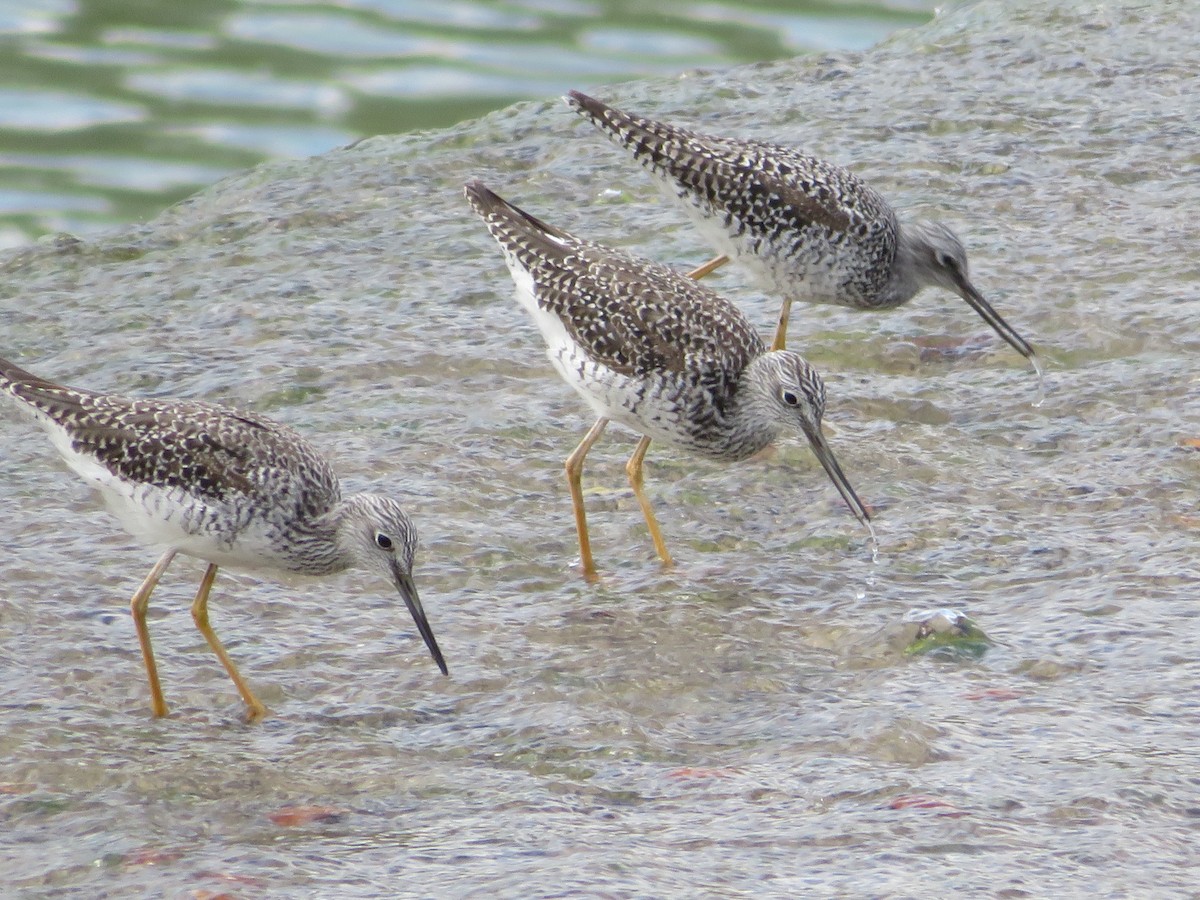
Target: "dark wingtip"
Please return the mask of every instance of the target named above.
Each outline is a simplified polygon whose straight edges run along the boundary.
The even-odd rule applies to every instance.
[[[495,205],[500,198],[478,179],[472,179],[465,183],[463,187],[464,194],[473,207],[481,213],[486,207]]]
[[[21,368],[7,359],[0,358],[0,379],[6,382],[13,383],[21,382],[37,386],[56,387],[54,383]]]
[[[567,105],[579,113],[593,117],[602,116],[609,108],[606,104],[577,90],[570,90],[563,98]]]
[[[501,197],[476,178],[464,183],[463,191],[468,201],[477,214],[486,221],[492,216],[499,214],[506,214],[510,217],[519,216],[530,217],[521,210]]]
[[[483,218],[495,235],[492,218],[496,217],[513,222],[523,222],[526,227],[561,241],[572,241],[576,240],[568,233],[547,223],[501,197],[489,189],[480,180],[474,179],[464,184],[464,192],[468,200],[478,215]]]

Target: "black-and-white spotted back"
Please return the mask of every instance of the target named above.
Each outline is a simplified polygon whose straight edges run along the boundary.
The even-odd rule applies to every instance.
[[[469,200],[503,250],[522,305],[531,313],[548,345],[550,358],[562,377],[591,405],[597,415],[621,422],[655,440],[718,459],[737,460],[753,455],[775,439],[781,429],[796,424],[794,410],[784,408],[780,397],[804,398],[805,408],[817,424],[824,409],[824,387],[819,375],[795,352],[769,352],[742,312],[732,303],[671,268],[576,237],[547,224],[500,198],[478,181],[464,187]]]

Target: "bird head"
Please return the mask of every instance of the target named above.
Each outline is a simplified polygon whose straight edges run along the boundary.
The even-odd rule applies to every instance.
[[[390,581],[400,594],[433,658],[444,675],[448,670],[424,611],[412,577],[412,571],[417,542],[416,530],[411,520],[395,500],[375,494],[360,494],[348,499],[339,541],[357,567],[374,572]]]

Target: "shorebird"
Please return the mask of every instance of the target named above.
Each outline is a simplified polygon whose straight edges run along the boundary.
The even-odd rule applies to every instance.
[[[168,715],[145,620],[151,593],[178,552],[209,562],[191,609],[194,622],[229,675],[247,707],[251,722],[267,711],[244,680],[209,623],[207,602],[219,565],[320,577],[360,567],[386,577],[396,586],[441,672],[448,671],[414,586],[412,568],[417,539],[413,523],[394,499],[366,492],[343,498],[338,479],[326,459],[294,430],[257,414],[197,401],[131,398],[70,388],[32,374],[0,358],[0,388],[40,424],[67,465],[97,489],[126,530],[146,543],[167,548],[131,599],[131,610],[148,678],[154,716]]]
[[[903,305],[928,285],[957,293],[1007,342],[1031,362],[1040,377],[1042,369],[1034,350],[993,308],[969,280],[966,250],[956,235],[941,222],[901,221],[885,198],[848,170],[785,146],[760,141],[711,136],[623,112],[577,91],[570,91],[564,102],[634,156],[660,188],[679,203],[720,255],[689,273],[699,279],[733,258],[746,263],[764,285],[784,297],[772,347],[783,350],[792,300],[832,304],[867,310],[883,310]]]
[[[844,500],[874,538],[869,515],[840,468],[821,430],[826,391],[821,377],[803,358],[791,351],[769,351],[739,308],[675,270],[571,235],[545,223],[504,200],[476,180],[465,185],[467,198],[501,248],[517,289],[517,301],[530,313],[546,341],[550,360],[562,378],[586,401],[599,418],[565,462],[584,574],[595,578],[580,481],[584,457],[612,419],[643,435],[626,466],[628,479],[645,519],[659,559],[669,566],[672,560],[643,487],[642,463],[652,439],[721,461],[742,461],[763,449],[785,430],[802,432]]]

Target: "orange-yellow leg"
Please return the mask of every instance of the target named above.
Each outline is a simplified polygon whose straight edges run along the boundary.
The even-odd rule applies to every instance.
[[[626,465],[626,471],[630,485],[641,508],[657,553],[665,566],[670,566],[674,563],[667,549],[650,503],[643,490],[642,464],[651,442],[648,436],[643,435]]]
[[[253,722],[266,715],[267,709],[255,696],[228,655],[219,639],[209,624],[207,604],[209,594],[219,567],[211,563],[206,570],[191,609],[194,622],[224,667],[248,708],[248,720]]]
[[[155,717],[164,717],[169,713],[162,691],[155,662],[146,620],[149,600],[153,590],[175,556],[176,551],[168,550],[162,555],[133,596],[131,602],[131,614],[134,621],[150,687],[152,712]]]
[[[723,254],[715,257],[707,262],[687,273],[687,277],[698,280],[710,274],[730,261],[728,256]]]
[[[776,351],[785,349],[787,332],[790,312],[791,300],[785,299],[781,307],[777,327],[772,345],[771,350]]]
[[[602,434],[609,421],[606,417],[600,417],[586,434],[578,446],[566,460],[565,468],[573,505],[580,549],[581,561],[585,577],[589,580],[595,580],[597,575],[591,550],[581,485],[583,463],[587,453]]]

